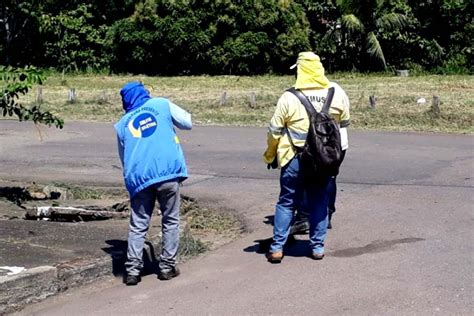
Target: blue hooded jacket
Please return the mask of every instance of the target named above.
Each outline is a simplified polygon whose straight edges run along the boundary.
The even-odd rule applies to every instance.
[[[142,105],[151,98],[148,93],[140,82],[130,82],[126,84],[123,87],[120,92],[122,99],[123,108],[126,113]]]
[[[143,85],[137,81],[126,84],[120,92],[126,113],[115,125],[118,141],[119,156],[122,162],[125,185],[132,199],[137,193],[153,184],[169,181],[182,181],[188,177],[187,169],[183,153],[173,126],[190,130],[192,126],[190,114],[164,98],[151,98]]]

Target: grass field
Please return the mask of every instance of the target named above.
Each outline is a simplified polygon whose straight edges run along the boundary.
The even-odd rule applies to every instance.
[[[270,119],[280,94],[294,83],[294,76],[267,76],[245,77],[234,76],[164,77],[129,76],[72,75],[50,74],[42,88],[44,101],[42,108],[54,112],[67,121],[76,120],[115,122],[122,114],[119,92],[121,86],[128,81],[141,80],[148,88],[153,96],[164,96],[191,112],[195,124],[220,125],[265,126]],[[338,82],[346,91],[351,101],[351,128],[364,129],[464,133],[473,133],[474,105],[474,76],[424,76],[402,77],[382,75],[336,74],[328,76],[330,80]],[[439,96],[441,101],[440,114],[430,110],[433,95]],[[75,104],[68,104],[67,99],[69,87],[76,88],[77,100]],[[36,92],[36,86],[31,93],[22,99],[23,104],[34,104]],[[369,95],[376,96],[376,109],[369,108]],[[418,98],[425,98],[427,103],[417,104]],[[256,102],[251,101],[253,93]]]

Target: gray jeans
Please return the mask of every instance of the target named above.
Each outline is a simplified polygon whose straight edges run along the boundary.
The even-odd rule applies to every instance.
[[[162,215],[162,248],[160,257],[159,268],[161,272],[169,272],[176,264],[177,255],[179,244],[179,217],[180,203],[179,184],[176,180],[172,182],[166,182],[153,185],[139,192],[131,201],[132,213],[131,211],[129,230],[126,269],[128,275],[138,275],[143,267],[143,249],[145,240],[145,236],[148,230],[156,199],[159,202]]]

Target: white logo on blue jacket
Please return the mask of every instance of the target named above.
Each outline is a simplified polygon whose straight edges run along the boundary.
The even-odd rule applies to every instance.
[[[138,138],[145,138],[151,136],[155,131],[157,127],[157,121],[155,117],[150,113],[142,113],[134,119],[128,123],[128,128],[133,137]]]

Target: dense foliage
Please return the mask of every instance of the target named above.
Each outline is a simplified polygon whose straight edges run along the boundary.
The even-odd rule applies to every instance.
[[[291,62],[295,52],[310,48],[307,36],[308,26],[304,13],[298,5],[282,5],[273,0],[241,0],[238,5],[230,1],[162,1],[146,0],[137,5],[134,13],[131,17],[117,21],[110,29],[109,35],[113,56],[112,69],[119,71],[167,74],[199,74],[203,73],[216,74],[240,74],[265,73],[279,71]]]
[[[0,64],[17,66],[32,65],[68,71],[84,70],[141,73],[167,75],[192,74],[244,74],[285,73],[300,50],[314,50],[322,56],[329,70],[360,70],[408,69],[447,72],[472,73],[474,26],[472,15],[474,11],[473,1],[465,0],[235,0],[72,0],[68,1],[50,0],[3,0],[0,4]]]

